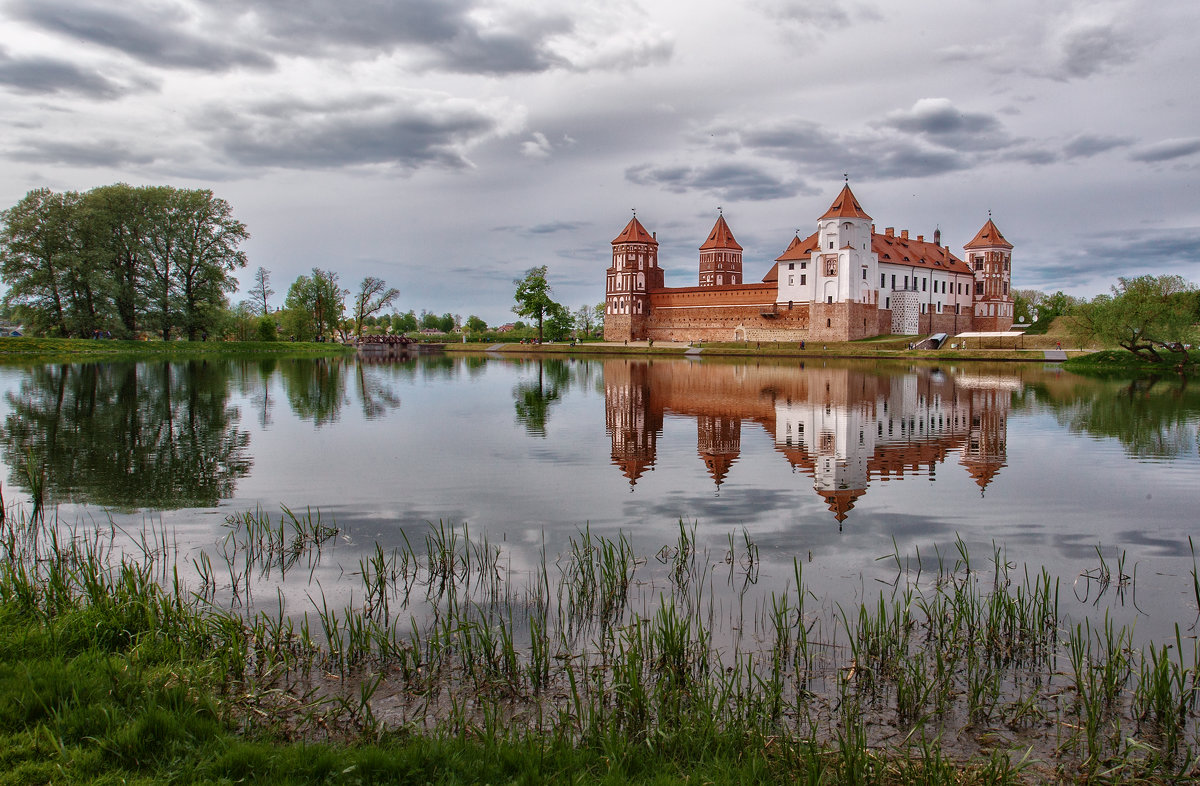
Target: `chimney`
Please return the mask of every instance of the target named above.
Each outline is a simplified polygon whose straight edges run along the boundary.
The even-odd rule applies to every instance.
[[[917,238],[917,242],[924,242],[924,236],[918,233]]]
[[[886,227],[885,232],[886,236],[890,237],[894,237],[894,228],[892,227]]]
[[[905,230],[901,230],[901,236],[900,234],[901,239],[907,240],[909,236],[909,233],[907,229],[903,229]]]
[[[656,240],[656,231],[655,231],[653,232],[652,233],[652,238]]]

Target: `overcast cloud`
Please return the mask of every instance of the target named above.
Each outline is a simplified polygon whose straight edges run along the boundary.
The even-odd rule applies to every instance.
[[[673,285],[695,281],[697,253],[721,207],[745,252],[746,280],[758,280],[798,230],[808,234],[847,176],[876,224],[930,234],[936,226],[957,253],[991,212],[1014,249],[1014,284],[1089,296],[1108,289],[1118,276],[1172,271],[1200,283],[1200,211],[1195,183],[1200,167],[1200,107],[1190,77],[1200,69],[1194,38],[1200,7],[1143,0],[868,1],[486,0],[0,0],[0,106],[9,132],[0,138],[0,206],[12,205],[33,187],[81,190],[117,181],[210,188],[230,202],[252,233],[245,283],[259,264],[270,270],[277,293],[314,266],[334,268],[348,286],[371,274],[402,290],[398,306],[509,321],[513,280],[530,266],[546,264],[558,298],[572,307],[601,300],[611,243],[634,209],[661,242],[660,256]]]

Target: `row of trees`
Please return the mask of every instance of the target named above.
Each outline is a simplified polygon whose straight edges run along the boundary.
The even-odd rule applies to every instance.
[[[244,224],[234,218],[229,204],[208,190],[180,189],[168,186],[135,187],[117,183],[81,193],[36,189],[0,215],[0,277],[9,287],[3,301],[13,316],[32,330],[45,335],[90,337],[99,331],[129,338],[144,330],[169,338],[173,332],[192,339],[210,331],[227,313],[227,294],[237,288],[233,273],[247,262],[238,246],[250,236]]]
[[[1046,326],[1057,317],[1067,317],[1068,331],[1081,347],[1091,343],[1124,348],[1142,360],[1155,363],[1170,360],[1182,363],[1191,363],[1190,353],[1200,340],[1200,292],[1194,284],[1177,275],[1121,277],[1109,294],[1102,294],[1090,300],[1065,295],[1061,292],[1050,294],[1034,290],[1014,290],[1014,310],[1017,320],[1031,323],[1035,326]]]

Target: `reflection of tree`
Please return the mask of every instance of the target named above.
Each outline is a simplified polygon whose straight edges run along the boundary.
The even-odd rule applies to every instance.
[[[238,411],[228,405],[229,365],[222,362],[192,361],[186,363],[53,365],[32,369],[16,393],[6,395],[11,409],[1,436],[11,469],[10,482],[22,487],[27,480],[24,464],[30,458],[45,464],[47,501],[77,501],[116,509],[205,507],[233,495],[237,479],[246,475],[252,463],[246,451],[250,436],[237,428]]]
[[[563,360],[551,359],[539,359],[533,362],[537,365],[536,379],[520,383],[513,389],[514,404],[518,421],[524,424],[530,435],[546,437],[546,423],[551,405],[560,398],[570,385],[570,369]]]
[[[400,396],[375,374],[367,374],[364,364],[358,363],[356,375],[364,417],[369,420],[380,418],[390,410],[399,408],[401,404]]]
[[[297,417],[312,421],[316,427],[320,427],[337,421],[342,407],[346,401],[345,361],[340,358],[315,358],[311,359],[291,359],[280,362],[280,374],[290,406]]]
[[[1176,457],[1197,450],[1197,421],[1200,416],[1200,393],[1190,388],[1185,380],[1170,383],[1151,379],[1139,379],[1131,382],[1092,388],[1093,395],[1068,402],[1052,402],[1059,420],[1073,431],[1117,438],[1132,457]]]

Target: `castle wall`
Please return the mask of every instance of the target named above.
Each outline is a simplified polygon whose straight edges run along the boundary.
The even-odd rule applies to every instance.
[[[771,284],[751,284],[734,287],[676,288],[649,293],[650,309],[644,338],[667,341],[801,341],[809,324],[808,304],[798,304],[790,308],[774,303],[775,286]]]

